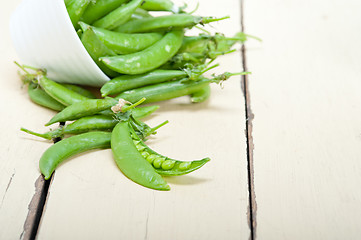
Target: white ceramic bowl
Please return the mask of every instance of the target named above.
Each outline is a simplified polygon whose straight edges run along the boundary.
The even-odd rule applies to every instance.
[[[22,64],[43,68],[47,69],[49,78],[59,82],[78,84],[92,86],[101,86],[106,82],[110,80],[101,70],[91,58],[82,44],[76,32],[73,27],[69,17],[63,0],[23,0],[11,17],[10,22],[10,30],[11,36],[14,46]]]

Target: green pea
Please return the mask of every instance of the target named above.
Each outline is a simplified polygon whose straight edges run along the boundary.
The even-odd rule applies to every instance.
[[[178,168],[181,170],[185,170],[189,168],[191,166],[192,162],[182,162],[181,165],[180,163]]]
[[[146,157],[146,160],[153,165],[154,168],[157,173],[163,176],[177,176],[187,174],[196,170],[200,168],[210,160],[209,158],[205,158],[200,160],[188,161],[182,161],[169,158],[161,155],[157,153],[148,147],[137,135],[132,127],[130,127],[131,135],[134,139],[139,142],[139,145],[144,145],[145,149],[143,153],[146,152],[150,154],[150,155]]]
[[[144,151],[140,154],[146,159],[150,154],[148,152]]]
[[[161,168],[162,163],[166,160],[165,159],[161,157],[157,157],[153,162],[153,166],[156,168]]]
[[[146,156],[146,160],[150,163],[154,163],[153,162],[158,156],[154,154],[150,154],[147,158]]]
[[[171,160],[167,160],[163,162],[161,166],[162,169],[165,170],[169,170],[173,168],[176,162],[176,161]]]
[[[142,151],[146,148],[145,147],[139,144],[137,145],[136,146],[137,150],[141,152]]]

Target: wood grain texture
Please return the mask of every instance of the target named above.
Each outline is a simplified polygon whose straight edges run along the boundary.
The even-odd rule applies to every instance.
[[[358,40],[361,36],[360,1],[349,0],[344,2],[330,1],[253,1],[245,0],[245,22],[246,32],[262,37],[263,43],[247,43],[247,62],[249,70],[253,72],[249,79],[249,89],[251,96],[251,108],[254,115],[253,125],[254,161],[254,176],[257,207],[257,224],[256,235],[258,239],[359,239],[360,230],[361,194],[359,184],[361,180],[361,93],[361,70],[360,66],[361,50]]]
[[[13,49],[8,29],[10,15],[21,1],[13,1],[3,4],[0,10],[0,29],[2,29],[0,41],[0,76],[1,80],[0,97],[0,111],[1,115],[0,122],[1,129],[0,142],[0,224],[0,239],[27,239],[29,232],[25,224],[27,217],[31,217],[34,212],[34,205],[29,205],[40,185],[35,183],[40,175],[38,168],[38,160],[42,153],[50,144],[43,141],[32,137],[20,131],[20,127],[26,127],[36,130],[43,129],[41,119],[45,120],[50,118],[53,112],[39,107],[30,101],[27,95],[26,88],[21,87],[21,82],[17,74],[18,70],[13,61],[18,59],[14,49]]]
[[[166,178],[172,189],[168,192],[161,192],[147,189],[132,182],[119,171],[113,160],[110,150],[93,151],[73,158],[60,165],[54,176],[38,235],[38,239],[180,239],[248,239],[250,232],[247,219],[248,197],[244,101],[240,84],[240,77],[235,77],[224,84],[224,89],[213,85],[211,100],[200,104],[189,104],[189,98],[185,97],[163,103],[159,111],[146,122],[151,125],[155,125],[167,119],[171,122],[159,130],[157,136],[149,142],[150,146],[157,151],[173,158],[191,160],[209,156],[212,160],[203,167],[195,172],[185,176]],[[231,15],[233,19],[213,25],[220,31],[232,35],[240,30],[240,6],[230,0],[224,2],[221,10],[217,1],[200,1],[199,14],[222,16]],[[222,67],[216,69],[216,72],[230,71],[235,72],[242,71],[240,53],[235,53],[220,59]],[[190,9],[196,5],[191,3]]]

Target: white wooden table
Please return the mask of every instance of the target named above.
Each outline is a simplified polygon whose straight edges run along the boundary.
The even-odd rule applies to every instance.
[[[113,161],[110,150],[93,151],[67,161],[57,169],[51,182],[44,182],[38,170],[38,159],[50,143],[18,131],[21,126],[43,132],[47,129],[42,125],[55,113],[30,103],[26,92],[21,86],[13,60],[18,59],[8,33],[9,16],[21,0],[3,2],[0,11],[0,74],[1,78],[0,99],[1,106],[0,169],[0,239],[165,239],[359,239],[361,226],[361,101],[361,48],[359,42],[361,35],[361,2],[354,0],[343,1],[249,0],[200,1],[199,15],[231,15],[231,19],[212,25],[229,36],[241,30],[262,38],[262,42],[248,41],[242,51],[220,58],[221,67],[216,71],[234,71],[248,70],[253,73],[245,78],[236,77],[224,84],[224,90],[213,85],[211,101],[191,106],[187,97],[162,103],[160,111],[146,121],[152,126],[167,119],[171,122],[160,130],[155,140],[151,141],[151,147],[169,156],[188,160],[209,156],[213,160],[199,170],[186,176],[167,178],[172,190],[168,192],[151,191],[131,182],[120,173]]]

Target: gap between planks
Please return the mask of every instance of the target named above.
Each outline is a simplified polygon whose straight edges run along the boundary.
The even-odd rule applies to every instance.
[[[252,132],[253,127],[252,122],[254,118],[254,114],[252,113],[251,106],[250,94],[248,86],[249,80],[248,74],[242,76],[241,86],[243,93],[245,101],[245,108],[246,128],[245,133],[246,137],[247,151],[247,165],[248,179],[249,201],[248,218],[248,222],[250,229],[250,240],[256,240],[256,231],[257,223],[256,219],[257,207],[255,191],[254,182],[254,175],[253,152],[254,148]],[[243,43],[241,50],[241,58],[242,63],[243,71],[248,71],[247,64],[246,52],[246,48]],[[244,0],[240,0],[241,10],[240,8],[241,15],[240,17],[241,31],[245,32],[244,12],[245,14]]]
[[[53,173],[51,179],[47,180],[44,179],[43,175],[39,176],[35,183],[35,193],[32,198],[28,206],[29,211],[26,219],[24,225],[23,231],[20,236],[20,240],[35,240],[40,223],[44,208],[46,204],[46,200],[48,195],[48,191],[54,175]]]

